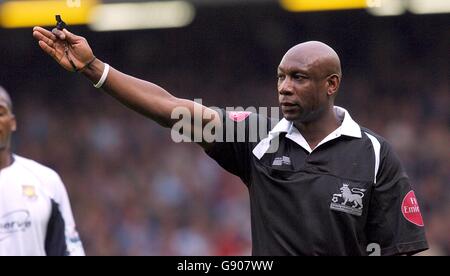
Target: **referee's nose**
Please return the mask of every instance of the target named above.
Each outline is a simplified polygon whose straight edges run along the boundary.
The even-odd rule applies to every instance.
[[[278,87],[278,91],[280,95],[292,95],[293,93],[293,84],[292,80],[289,79],[291,78],[286,77],[284,80],[280,81]]]

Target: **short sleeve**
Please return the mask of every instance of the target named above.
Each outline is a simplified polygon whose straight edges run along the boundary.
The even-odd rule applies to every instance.
[[[380,245],[382,255],[400,255],[402,254],[411,255],[427,249],[428,247],[425,235],[424,225],[418,202],[407,175],[404,170],[398,157],[387,142],[383,141],[381,145],[380,154],[380,163],[375,185],[371,197],[370,206],[366,231],[368,239],[368,243],[375,243]]]
[[[270,120],[266,117],[261,116],[255,113],[244,111],[234,111],[230,112],[222,109],[218,111],[221,118],[222,124],[217,136],[219,139],[211,144],[205,151],[213,159],[223,168],[229,172],[241,178],[246,185],[249,185],[251,170],[252,147],[268,133],[267,129],[270,125]]]

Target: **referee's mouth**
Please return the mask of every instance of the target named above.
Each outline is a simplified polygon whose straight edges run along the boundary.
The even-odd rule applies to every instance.
[[[280,105],[282,108],[282,110],[290,110],[299,108],[299,105],[291,102],[281,102]]]
[[[297,106],[297,104],[290,102],[280,102],[280,105],[283,106]]]

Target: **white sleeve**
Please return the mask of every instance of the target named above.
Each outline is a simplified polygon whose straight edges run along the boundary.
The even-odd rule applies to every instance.
[[[84,256],[85,254],[83,246],[78,234],[76,230],[76,227],[72,212],[68,195],[65,187],[61,179],[57,173],[54,182],[54,186],[55,190],[54,199],[58,205],[65,224],[65,232],[66,244],[69,256]]]

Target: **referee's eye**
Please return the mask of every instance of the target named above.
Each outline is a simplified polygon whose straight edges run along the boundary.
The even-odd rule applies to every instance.
[[[3,107],[1,107],[0,110],[0,116],[6,116],[8,114],[8,110]]]
[[[307,77],[301,74],[294,74],[293,77],[294,80],[298,80],[300,81],[306,79]]]

